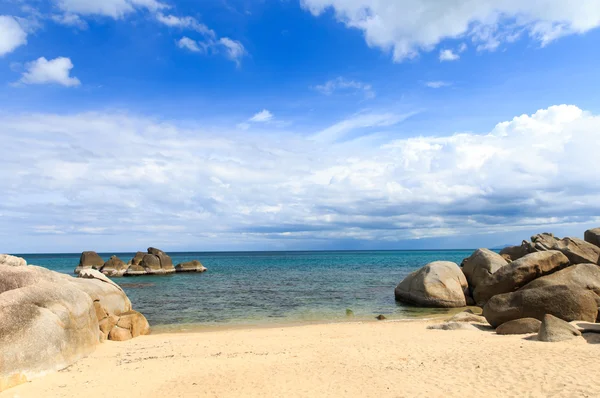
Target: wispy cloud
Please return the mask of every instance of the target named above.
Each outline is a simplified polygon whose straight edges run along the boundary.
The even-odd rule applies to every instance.
[[[252,116],[249,120],[251,122],[263,123],[266,122],[273,120],[274,116],[269,110],[265,109],[261,111]]]
[[[349,80],[342,77],[335,78],[337,79],[330,80],[323,84],[315,86],[314,87],[315,90],[325,95],[331,95],[338,91],[349,91],[360,92],[364,93],[366,98],[374,98],[376,94],[372,87],[372,85],[358,81],[354,80]]]
[[[443,81],[428,81],[424,83],[427,87],[435,89],[451,86],[452,84],[451,82]]]

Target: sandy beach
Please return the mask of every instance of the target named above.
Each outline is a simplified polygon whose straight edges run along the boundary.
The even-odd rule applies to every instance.
[[[5,391],[0,397],[104,397],[109,396],[144,397],[254,397],[269,396],[304,397],[327,396],[388,397],[419,396],[428,397],[467,396],[600,396],[600,385],[595,380],[600,371],[598,335],[591,335],[560,343],[545,343],[531,340],[524,336],[500,336],[490,331],[452,331],[426,330],[427,326],[438,321],[417,321],[395,322],[386,321],[210,331],[203,332],[155,334],[124,342],[104,342],[93,354],[64,370]]]

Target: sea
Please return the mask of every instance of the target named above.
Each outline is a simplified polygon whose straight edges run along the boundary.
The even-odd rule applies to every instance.
[[[203,328],[318,323],[371,320],[380,314],[389,319],[401,320],[420,318],[446,313],[447,310],[417,308],[398,303],[394,300],[394,288],[405,276],[428,263],[441,260],[459,263],[471,254],[473,250],[441,250],[437,251],[301,251],[287,252],[201,252],[169,253],[174,264],[197,259],[209,270],[203,273],[184,273],[112,278],[124,289],[136,310],[145,315],[152,326],[154,332],[171,332]],[[81,254],[18,254],[30,264],[42,266],[58,272],[72,275]],[[127,263],[135,253],[98,253],[106,260],[114,254]]]

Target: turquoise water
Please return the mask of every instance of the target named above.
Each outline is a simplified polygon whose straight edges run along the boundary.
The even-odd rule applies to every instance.
[[[394,288],[407,274],[432,261],[441,260],[460,262],[471,254],[472,250],[460,251],[378,251],[274,252],[184,253],[169,253],[175,263],[199,259],[209,270],[201,274],[180,274],[113,278],[123,287],[136,309],[145,315],[152,326],[165,329],[187,326],[213,326],[279,323],[332,322],[348,320],[345,309],[352,309],[355,319],[370,319],[382,313],[389,319],[400,319],[426,315],[437,312],[407,306],[394,302]],[[38,265],[71,275],[79,260],[79,254],[21,254],[31,264]],[[134,253],[109,253],[100,255],[106,260],[112,254],[116,254],[126,262]]]

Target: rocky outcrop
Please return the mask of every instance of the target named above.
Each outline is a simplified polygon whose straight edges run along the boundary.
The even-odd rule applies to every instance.
[[[538,333],[541,325],[541,321],[537,319],[533,318],[523,318],[506,322],[497,327],[496,333],[500,335],[514,335],[527,334]]]
[[[532,247],[531,243],[527,241],[523,241],[520,246],[511,246],[503,248],[500,252],[499,255],[508,260],[513,261],[517,260],[521,258],[530,253],[531,253]]]
[[[0,265],[0,391],[44,374],[64,368],[92,352],[102,339],[110,336],[110,331],[116,327],[126,330],[132,337],[149,332],[145,317],[131,310],[131,303],[120,287],[98,271],[88,268],[81,270],[79,279],[35,266],[20,267]]]
[[[596,229],[592,229],[585,231],[584,238],[585,241],[594,245],[598,247],[600,247],[600,228],[594,228]]]
[[[593,244],[577,238],[572,238],[568,237],[560,240],[554,237],[549,238],[547,234],[542,234],[537,236],[535,246],[536,251],[552,250],[556,250],[561,252],[567,256],[571,264],[591,263],[596,264],[600,264],[600,247]]]
[[[144,316],[138,312],[134,311],[130,311],[120,315],[119,317],[114,317],[107,316],[105,323],[105,330],[109,330],[107,334],[108,339],[115,341],[125,341],[142,335],[146,335],[150,333],[150,325]]]
[[[178,264],[175,267],[176,272],[203,272],[207,271],[207,267],[206,269],[199,261],[195,260],[187,262]]]
[[[487,249],[478,249],[468,258],[463,260],[461,266],[462,270],[465,275],[469,287],[471,291],[475,290],[479,286],[488,283],[492,275],[501,268],[507,265],[508,263],[503,257],[498,254]]]
[[[559,240],[551,233],[541,233],[531,237],[531,242],[530,252],[551,250],[553,249],[549,249],[554,246],[554,244]]]
[[[80,270],[92,268],[98,270],[102,268],[104,264],[104,260],[94,251],[84,251],[81,255],[79,263],[74,272],[75,274],[79,274]]]
[[[538,340],[546,342],[556,342],[568,340],[581,336],[581,332],[576,328],[567,322],[552,315],[548,314],[543,317],[543,318],[538,335]]]
[[[456,263],[439,261],[431,263],[407,276],[395,289],[395,294],[396,300],[409,304],[430,307],[449,308],[466,306],[466,298],[465,294],[468,287],[466,278]]]
[[[528,289],[522,289],[515,292],[496,295],[485,304],[482,314],[493,327],[497,327],[508,321],[524,318],[534,318],[540,320],[548,313],[566,321],[582,320],[592,322],[596,320],[598,312],[598,307],[595,294],[590,291],[570,286],[557,285]]]
[[[152,247],[148,249],[148,253],[143,256],[139,266],[143,267],[147,274],[164,274],[173,273],[176,271],[173,265],[171,258],[167,254],[160,250]]]
[[[129,267],[120,259],[116,255],[112,255],[108,261],[104,263],[103,267],[100,269],[101,273],[110,277],[116,277],[123,276],[126,272]]]
[[[143,258],[147,253],[138,251],[134,256],[129,262],[129,265],[139,266],[140,265]]]
[[[26,260],[20,257],[18,257],[6,254],[0,254],[0,265],[13,266],[26,266],[27,264]]]
[[[496,295],[511,292],[516,290],[537,278],[557,271],[569,265],[569,260],[565,255],[558,251],[543,251],[529,254],[499,269],[482,283],[475,288],[473,292],[473,297],[478,306],[483,306],[491,298]]]

